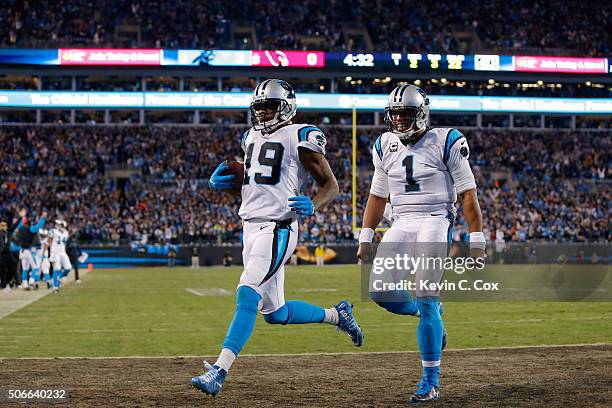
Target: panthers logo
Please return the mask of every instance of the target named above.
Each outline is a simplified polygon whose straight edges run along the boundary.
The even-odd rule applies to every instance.
[[[279,80],[279,84],[287,93],[287,98],[295,98],[295,94],[293,88],[286,82],[281,80],[280,82]]]
[[[417,88],[418,91],[424,99],[425,103],[425,105],[429,105],[429,99],[427,95],[421,88]]]

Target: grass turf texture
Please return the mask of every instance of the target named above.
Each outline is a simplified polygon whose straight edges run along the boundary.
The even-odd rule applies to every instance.
[[[194,270],[181,268],[99,269],[83,277],[83,284],[66,286],[59,295],[50,295],[0,320],[0,357],[131,356],[217,355],[234,312],[235,288],[242,268],[213,267]],[[417,318],[392,315],[371,302],[362,302],[360,296],[360,269],[356,266],[328,266],[320,269],[312,266],[286,267],[286,299],[300,299],[328,307],[347,297],[355,304],[355,314],[366,335],[364,348],[354,348],[347,336],[326,325],[300,325],[274,326],[266,324],[260,315],[253,335],[242,353],[285,353],[417,350],[416,334]],[[449,332],[449,348],[455,348],[610,342],[612,338],[612,303],[598,302],[445,302],[444,322]],[[186,290],[188,288],[207,295],[198,296]],[[216,293],[215,289],[224,289],[231,294]]]

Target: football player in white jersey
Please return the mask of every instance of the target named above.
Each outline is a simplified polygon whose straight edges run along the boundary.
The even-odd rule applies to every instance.
[[[379,136],[373,148],[374,173],[369,197],[363,219],[363,226],[359,239],[358,257],[364,262],[372,259],[372,241],[375,229],[383,217],[389,199],[393,223],[382,239],[377,256],[404,249],[411,245],[418,246],[418,257],[424,247],[428,257],[445,257],[452,234],[452,227],[456,212],[455,205],[458,195],[462,203],[464,216],[469,224],[471,256],[484,257],[485,240],[482,231],[482,216],[478,201],[475,180],[468,161],[469,147],[465,138],[457,129],[429,127],[429,99],[423,90],[413,85],[403,85],[395,88],[390,95],[385,112],[385,122],[389,130]],[[419,281],[441,282],[444,269],[416,269],[416,300],[406,291],[374,291],[370,287],[370,295],[375,302],[392,313],[420,317],[417,334],[423,369],[423,376],[410,402],[426,402],[440,399],[439,371],[441,354],[446,342],[446,337],[441,316],[441,305],[439,299],[439,290],[419,290]]]
[[[291,123],[297,109],[294,90],[286,81],[269,79],[262,82],[255,88],[251,105],[252,128],[242,134],[241,145],[245,153],[245,173],[241,191],[242,201],[239,214],[243,221],[243,258],[244,268],[237,290],[237,308],[218,359],[213,366],[205,362],[206,373],[192,378],[192,386],[209,395],[219,394],[228,371],[250,336],[255,325],[257,310],[261,311],[266,322],[272,324],[328,323],[348,334],[356,346],[362,346],[363,334],[352,314],[352,306],[346,299],[329,309],[294,300],[284,301],[284,265],[294,251],[298,237],[298,215],[310,216],[330,203],[338,193],[338,184],[325,157],[326,138],[320,129],[311,125]],[[224,175],[229,166],[222,162],[212,174],[209,183],[213,190],[225,190],[233,188],[235,175]],[[301,185],[309,173],[320,187],[313,199],[300,193]]]
[[[56,220],[55,223],[56,227],[50,231],[51,246],[50,249],[50,258],[53,268],[53,289],[56,294],[59,290],[60,282],[60,278],[66,277],[72,268],[70,260],[66,252],[66,245],[69,235],[67,229],[67,223],[63,220]]]
[[[43,275],[43,279],[47,285],[47,289],[51,289],[51,278],[50,271],[51,267],[50,256],[50,244],[49,231],[46,229],[39,229],[39,236],[41,243],[41,270]]]
[[[21,287],[29,291],[30,286],[38,290],[40,278],[40,243],[39,230],[44,227],[46,220],[47,213],[43,211],[39,220],[36,224],[31,223],[27,216],[27,211],[24,207],[19,213],[20,219],[15,229],[14,234],[15,247],[20,249],[19,255],[22,271],[22,283]],[[32,271],[29,280],[28,278],[28,272]]]

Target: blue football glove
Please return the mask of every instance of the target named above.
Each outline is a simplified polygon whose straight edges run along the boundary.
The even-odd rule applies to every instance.
[[[227,175],[221,175],[221,173],[230,168],[229,167],[226,162],[221,162],[214,171],[209,180],[209,184],[210,188],[216,191],[221,190],[225,190],[232,189],[234,186],[235,175],[231,174]]]
[[[296,212],[301,215],[308,216],[313,215],[315,211],[314,205],[310,197],[306,196],[297,196],[288,198],[289,203],[289,207]]]

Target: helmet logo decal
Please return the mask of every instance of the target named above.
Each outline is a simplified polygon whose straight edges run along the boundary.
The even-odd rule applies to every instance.
[[[294,98],[295,96],[293,88],[286,82],[284,81],[279,81],[279,85],[284,89],[287,91],[287,98]]]

